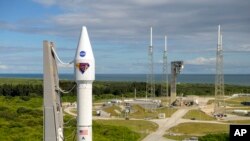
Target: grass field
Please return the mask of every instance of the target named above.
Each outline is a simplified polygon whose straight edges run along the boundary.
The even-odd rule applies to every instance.
[[[244,101],[250,101],[250,97],[236,97],[234,98],[230,98],[232,99],[225,100],[226,104],[230,106],[241,106],[246,107],[240,103]]]
[[[149,121],[139,120],[96,120],[95,122],[100,124],[116,126],[120,127],[121,126],[127,127],[129,129],[135,132],[140,134],[140,138],[139,140],[143,139],[147,134],[148,136],[148,133],[155,131],[158,127],[158,125],[154,123]]]
[[[226,123],[237,124],[249,124],[250,126],[250,120],[233,120],[231,121],[226,121]]]
[[[138,105],[133,105],[132,108],[137,112],[130,114],[131,119],[132,118],[136,118],[140,119],[149,118],[158,118],[158,114],[161,113],[165,113],[166,117],[169,117],[177,110],[173,108],[162,108],[154,110],[146,110],[142,107]]]
[[[207,115],[207,114],[200,110],[191,110],[187,113],[185,113],[187,114],[183,116],[183,118],[188,119],[205,120],[215,120],[215,118],[211,116]]]
[[[121,116],[122,115],[122,111],[120,107],[116,105],[113,105],[108,107],[103,109],[105,112],[110,113],[111,116]]]
[[[228,133],[229,131],[229,125],[225,124],[201,123],[182,123],[178,125],[169,129],[168,132],[179,133],[184,135],[188,135],[201,136],[206,134],[221,133]]]
[[[177,111],[177,109],[164,107],[164,108],[157,109],[156,111],[159,113],[165,113],[166,118],[167,117],[170,117],[173,113]]]
[[[42,84],[43,82],[43,80],[41,79],[35,79],[21,78],[0,78],[0,85],[7,84],[17,85],[18,84],[34,84],[34,85],[38,84]]]

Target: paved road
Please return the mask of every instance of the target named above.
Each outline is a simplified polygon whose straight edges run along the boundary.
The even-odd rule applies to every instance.
[[[66,113],[75,117],[77,116],[77,114],[73,112],[70,112],[76,108],[74,107],[65,107],[64,109],[64,113],[65,111]],[[103,117],[93,116],[93,119],[109,120],[117,120],[115,119],[119,120],[123,120],[125,119],[117,118]]]
[[[167,139],[162,136],[165,134],[165,131],[172,127],[177,125],[181,122],[181,118],[190,110],[188,109],[181,109],[177,110],[169,119],[151,120],[159,125],[159,127],[157,131],[152,133],[142,140],[145,141],[172,141],[174,140]]]
[[[68,114],[76,117],[78,115],[76,113],[70,112],[74,109],[76,108],[74,107],[65,107],[64,110],[64,112],[68,113]]]

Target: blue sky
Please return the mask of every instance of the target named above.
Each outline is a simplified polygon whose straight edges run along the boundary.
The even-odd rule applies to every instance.
[[[149,43],[149,36],[150,26],[153,26],[153,37],[155,73],[161,73],[162,69],[162,56],[164,45],[164,36],[168,35],[168,62],[175,60],[183,60],[185,65],[183,73],[190,74],[210,74],[215,73],[215,64],[217,37],[217,25],[221,23],[223,38],[224,60],[224,72],[231,74],[249,74],[250,70],[250,0],[202,0],[137,0],[128,0],[124,1],[118,0],[21,0],[0,0],[0,73],[42,73],[43,69],[42,54],[42,44],[43,40],[49,40],[55,42],[57,47],[57,51],[61,59],[65,62],[69,62],[73,60],[80,32],[81,26],[86,25],[88,29],[89,34],[96,60],[96,72],[99,73],[147,73],[147,51]],[[73,73],[73,68],[66,68],[60,67],[60,73]]]

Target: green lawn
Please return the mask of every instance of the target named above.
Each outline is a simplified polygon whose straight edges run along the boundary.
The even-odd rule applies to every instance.
[[[110,106],[106,108],[103,109],[104,111],[111,114],[111,116],[120,116],[122,113],[122,111],[120,107],[116,105],[111,105],[113,106]]]
[[[178,125],[169,129],[167,132],[173,134],[165,134],[164,137],[166,137],[166,138],[180,141],[194,136],[198,137],[203,136],[209,134],[227,133],[229,132],[229,125],[227,124],[220,124],[202,123],[182,123]]]
[[[226,104],[232,106],[245,106],[241,104],[241,102],[246,101],[250,101],[250,97],[236,97],[234,98],[230,98],[232,99],[225,100]]]
[[[173,108],[163,107],[165,108],[160,108],[156,110],[158,113],[165,113],[166,118],[167,117],[170,117],[173,113],[177,111],[177,109]]]
[[[135,132],[140,134],[140,140],[144,138],[149,133],[156,130],[158,127],[158,125],[152,122],[143,120],[96,120],[95,122],[99,124],[109,125],[116,126],[121,127],[119,126],[126,127],[131,130]]]
[[[187,114],[183,116],[183,118],[188,119],[196,118],[194,119],[198,120],[215,120],[215,118],[211,116],[207,115],[207,114],[200,110],[191,110],[187,113],[185,113]]]
[[[166,117],[169,117],[177,110],[173,108],[166,108],[166,107],[153,110],[146,110],[142,107],[139,105],[133,105],[132,108],[135,112],[130,114],[129,117],[134,118],[142,119],[147,118],[158,118],[158,114],[161,113],[165,113]]]
[[[178,125],[169,129],[168,132],[179,133],[185,135],[195,135],[199,136],[207,134],[220,133],[228,133],[229,131],[229,125],[227,124],[221,124],[203,123],[182,123]]]

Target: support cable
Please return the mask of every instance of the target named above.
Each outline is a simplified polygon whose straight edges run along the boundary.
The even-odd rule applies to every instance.
[[[56,58],[59,62],[61,64],[65,66],[66,66],[70,65],[74,63],[74,60],[72,60],[72,61],[68,63],[64,63],[59,57],[56,52],[54,48],[52,47],[53,54],[57,57]]]
[[[77,118],[74,117],[72,118],[63,124],[65,125],[70,124],[68,123],[75,119]]]
[[[66,94],[71,92],[76,86],[76,84],[74,84],[74,86],[69,90],[64,90],[59,87],[56,89],[62,93]]]

